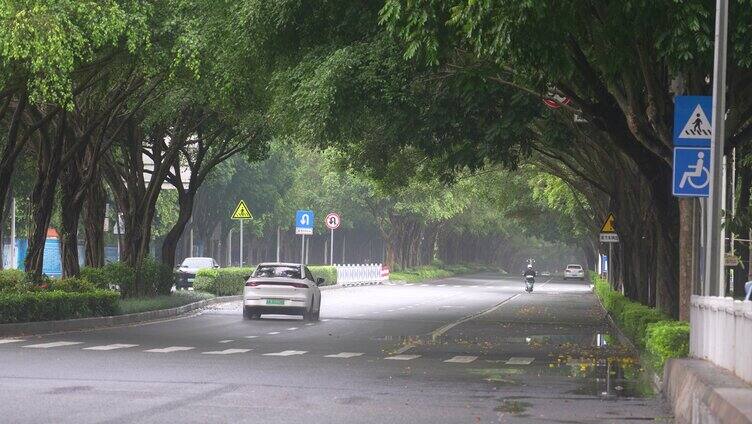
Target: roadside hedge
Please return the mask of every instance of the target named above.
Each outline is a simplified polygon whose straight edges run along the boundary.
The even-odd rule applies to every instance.
[[[591,277],[595,287],[595,292],[616,323],[641,351],[645,353],[657,371],[661,371],[666,361],[671,358],[686,357],[689,353],[689,324],[671,319],[656,309],[630,300],[610,287],[607,281],[594,274]]]
[[[133,268],[122,262],[114,262],[98,268],[86,267],[82,268],[80,274],[81,278],[85,279],[92,283],[97,289],[119,289],[124,296],[128,296],[131,292],[137,277],[141,278],[148,292],[160,295],[168,295],[174,283],[174,275],[172,269],[148,256],[144,261],[140,269]]]
[[[88,292],[43,291],[33,292],[6,292],[0,293],[0,323],[14,323],[38,321],[45,321],[115,315],[118,311],[118,293],[105,290],[97,290]]]
[[[247,277],[252,274],[255,268],[251,267],[231,267],[233,268],[203,269],[198,271],[193,286],[194,290],[208,292],[218,296],[237,295],[242,294]],[[331,266],[308,266],[315,278],[325,278],[325,285],[331,285],[336,284],[337,280],[336,268]]]
[[[207,292],[219,296],[237,295],[242,294],[244,285],[247,277],[252,274],[255,268],[251,267],[232,267],[228,268],[211,269],[213,268],[202,269],[197,272],[193,285],[194,290]]]
[[[315,279],[322,278],[326,279],[325,280],[324,286],[335,285],[337,282],[337,274],[336,267],[330,266],[309,266],[309,268]]]

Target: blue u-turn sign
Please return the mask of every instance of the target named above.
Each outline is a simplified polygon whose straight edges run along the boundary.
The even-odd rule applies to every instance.
[[[296,234],[313,235],[314,219],[314,212],[309,210],[297,210],[295,220]]]

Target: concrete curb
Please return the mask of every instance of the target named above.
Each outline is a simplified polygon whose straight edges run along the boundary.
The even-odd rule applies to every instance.
[[[130,314],[104,317],[95,317],[65,320],[21,323],[0,324],[0,336],[12,336],[41,334],[76,331],[141,323],[173,318],[204,307],[209,305],[243,299],[239,296],[224,296],[195,302],[174,308]]]
[[[380,285],[383,283],[380,281],[375,281],[377,282],[372,282],[352,283],[347,283],[340,285],[336,285],[332,287],[335,287],[343,288],[348,287],[356,287],[365,286],[376,285]]]
[[[718,423],[752,424],[752,387],[731,373],[706,361],[697,359],[672,359],[667,362],[664,370],[665,396],[673,407],[676,424]]]

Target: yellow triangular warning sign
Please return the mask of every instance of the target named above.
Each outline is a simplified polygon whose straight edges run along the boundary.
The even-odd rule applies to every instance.
[[[615,226],[614,227],[615,218],[613,214],[614,213],[609,213],[608,217],[607,217],[602,226],[600,232],[603,233],[616,233]]]
[[[252,217],[251,213],[244,201],[240,200],[232,215],[231,219],[251,219]]]

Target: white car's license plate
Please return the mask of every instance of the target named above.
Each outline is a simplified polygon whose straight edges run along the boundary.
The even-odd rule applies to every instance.
[[[269,305],[284,305],[285,303],[286,302],[282,299],[266,299],[266,304]]]

